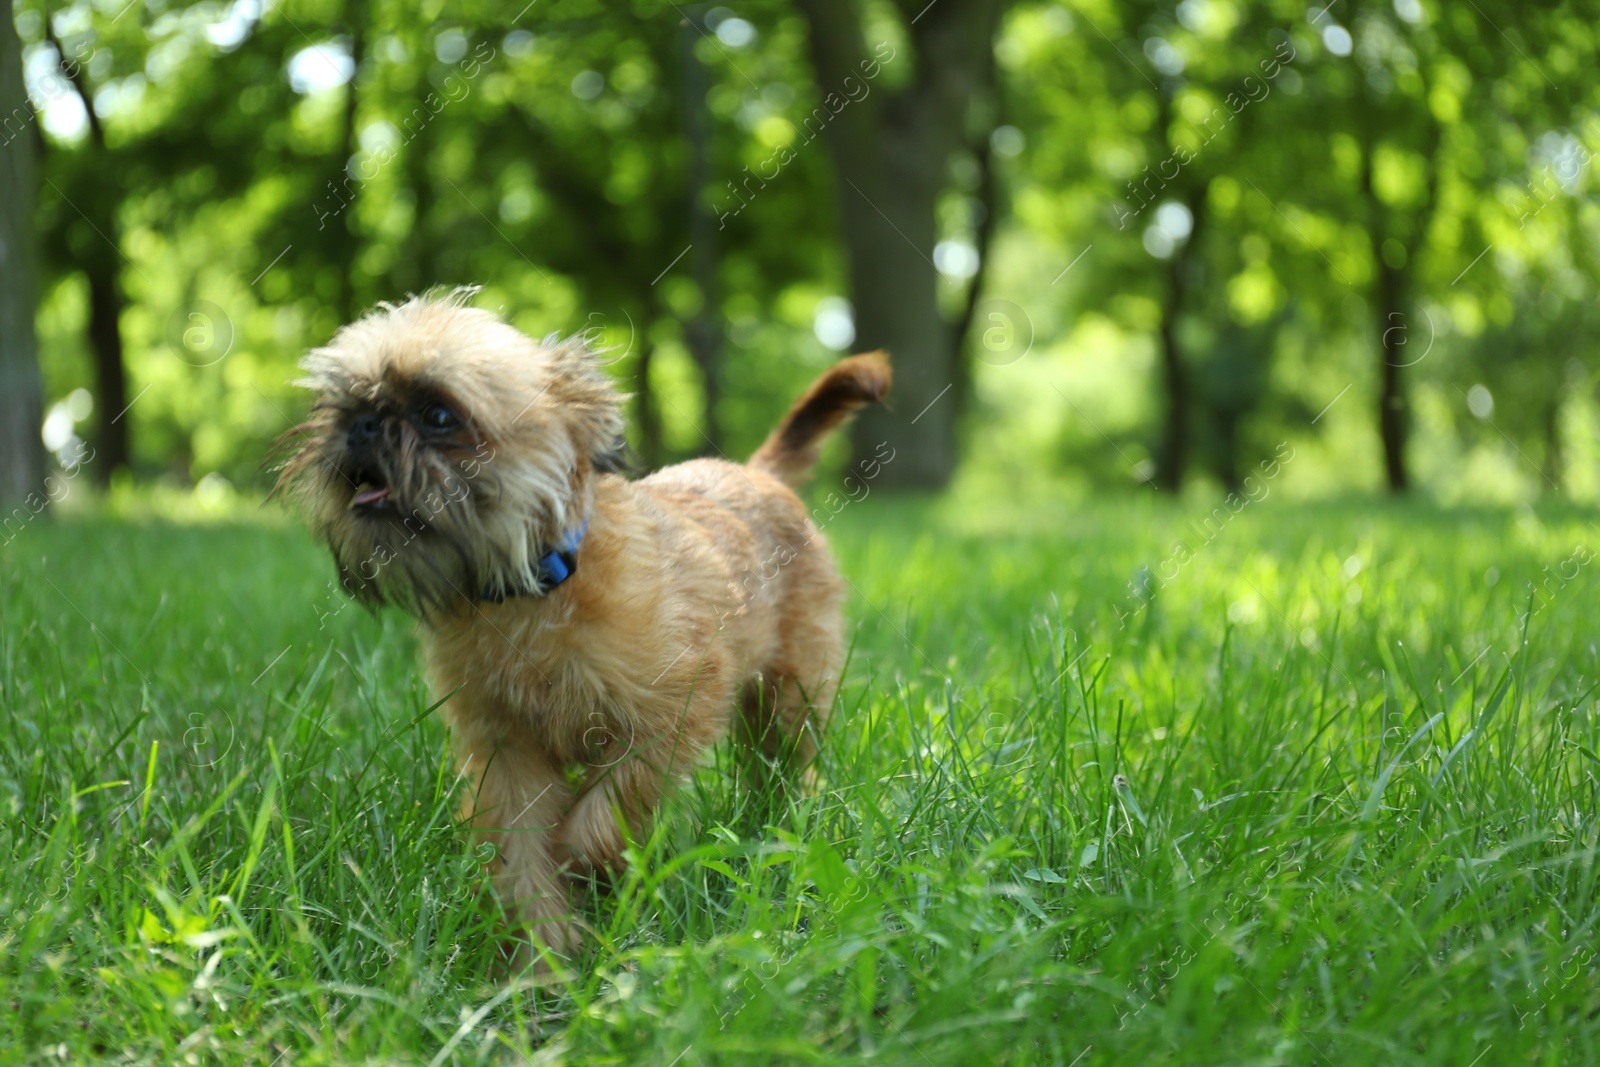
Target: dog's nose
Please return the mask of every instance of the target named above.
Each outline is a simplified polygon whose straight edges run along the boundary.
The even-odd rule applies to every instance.
[[[362,415],[355,420],[349,432],[347,444],[350,449],[355,450],[365,449],[375,442],[381,432],[381,421],[377,415],[371,413]]]

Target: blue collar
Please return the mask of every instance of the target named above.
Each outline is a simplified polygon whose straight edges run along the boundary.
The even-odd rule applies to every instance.
[[[576,553],[586,532],[588,524],[587,518],[582,524],[564,534],[557,547],[540,557],[534,566],[535,587],[506,589],[497,585],[488,586],[482,592],[480,600],[499,604],[509,597],[532,594],[546,594],[567,580],[576,570]]]

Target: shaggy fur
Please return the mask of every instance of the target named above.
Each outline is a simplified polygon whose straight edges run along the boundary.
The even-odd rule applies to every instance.
[[[367,604],[395,603],[420,617],[430,684],[445,703],[459,765],[469,782],[464,815],[497,850],[493,881],[508,911],[558,953],[576,946],[565,874],[616,868],[625,842],[619,814],[641,832],[663,794],[736,719],[765,757],[810,760],[841,669],[841,583],[823,538],[792,489],[814,462],[820,439],[861,405],[884,398],[892,375],[882,353],[851,357],[834,366],[802,397],[747,465],[702,458],[630,482],[616,474],[623,432],[620,398],[581,342],[538,344],[460,295],[382,306],[306,357],[303,383],[317,393],[309,419],[285,435],[279,489],[293,497],[334,556],[345,589]],[[587,523],[573,576],[552,590],[538,588],[537,561],[569,532]]]

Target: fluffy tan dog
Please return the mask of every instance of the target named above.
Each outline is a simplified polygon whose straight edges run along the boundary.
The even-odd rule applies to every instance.
[[[617,814],[642,831],[662,795],[733,722],[735,706],[764,757],[809,760],[841,670],[841,583],[824,541],[791,488],[806,476],[822,438],[856,409],[887,394],[892,372],[883,354],[856,356],[836,364],[809,389],[745,466],[709,458],[683,463],[632,483],[617,474],[624,441],[620,397],[581,341],[537,344],[489,312],[466,307],[462,295],[381,306],[304,359],[305,384],[317,393],[309,419],[285,435],[279,487],[293,496],[336,559],[344,588],[366,604],[395,603],[419,616],[432,690],[443,698],[459,764],[471,784],[464,810],[479,834],[498,848],[493,880],[506,908],[551,948],[566,953],[577,943],[564,873],[615,868],[625,841]]]

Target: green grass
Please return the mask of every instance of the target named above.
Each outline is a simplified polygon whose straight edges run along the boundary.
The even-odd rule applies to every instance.
[[[1595,1062],[1599,1055],[1596,671],[1600,623],[1593,566],[1568,561],[1594,537],[1587,513],[1460,511],[1364,504],[1252,504],[1202,546],[1190,511],[1143,503],[1035,508],[871,500],[847,508],[828,529],[850,578],[855,646],[816,794],[781,812],[733,784],[727,749],[676,799],[620,884],[584,903],[593,945],[564,989],[539,989],[495,963],[496,910],[454,816],[455,785],[442,726],[420,682],[409,621],[345,606],[325,587],[332,566],[300,531],[269,522],[192,526],[100,518],[38,523],[0,553],[0,1055],[13,1062],[510,1063],[531,1056],[572,1063],[1506,1064]],[[1197,547],[1169,584],[1156,576],[1180,535]],[[1143,611],[1130,581],[1155,592]]]

